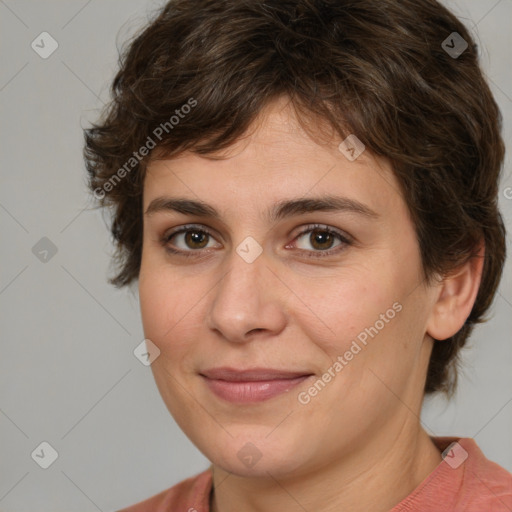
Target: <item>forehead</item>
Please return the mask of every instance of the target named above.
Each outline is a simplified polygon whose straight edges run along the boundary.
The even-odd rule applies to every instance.
[[[294,110],[288,101],[281,100],[270,104],[258,117],[245,135],[228,148],[206,156],[187,151],[175,157],[152,160],[147,167],[144,190],[144,210],[155,197],[163,194],[203,200],[218,205],[220,210],[230,210],[235,204],[238,211],[249,205],[252,210],[265,208],[267,202],[277,202],[286,197],[298,197],[317,196],[335,193],[367,203],[372,210],[384,212],[397,204],[397,199],[403,203],[397,181],[387,160],[373,155],[365,150],[355,161],[350,161],[338,147],[342,139],[324,125],[318,124],[318,132],[321,136],[312,136],[316,126],[309,124],[307,132],[297,118]]]

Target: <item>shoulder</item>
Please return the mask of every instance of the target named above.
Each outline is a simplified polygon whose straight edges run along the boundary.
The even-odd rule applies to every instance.
[[[487,458],[472,438],[461,438],[448,446],[443,454],[444,462],[449,462],[449,457],[455,455],[454,459],[460,458],[460,484],[459,490],[460,509],[470,512],[484,510],[488,512],[509,512],[512,508],[512,474],[502,467]]]
[[[421,510],[423,512],[512,512],[512,474],[502,467],[486,458],[474,440],[470,438],[446,437],[431,437],[432,440],[439,450],[443,459],[430,475],[408,496],[393,508],[391,512],[409,512]]]
[[[118,511],[116,512],[168,512],[179,509],[185,512],[208,512],[209,508],[209,496],[212,484],[212,475],[210,467],[208,470],[184,480],[170,488],[159,493],[141,502]]]
[[[468,452],[468,462],[465,473],[466,487],[471,500],[477,502],[479,506],[490,512],[499,511],[508,511],[512,510],[512,474],[504,468],[492,461],[486,458],[473,439],[466,438],[459,441],[464,441]]]

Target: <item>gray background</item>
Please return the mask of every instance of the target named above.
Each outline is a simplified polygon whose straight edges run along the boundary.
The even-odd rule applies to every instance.
[[[119,291],[106,283],[112,249],[102,213],[91,209],[82,157],[82,128],[97,117],[99,107],[108,100],[108,88],[117,64],[117,46],[136,30],[161,3],[138,0],[42,1],[0,0],[1,67],[0,72],[0,130],[1,158],[0,223],[2,235],[0,277],[1,339],[0,374],[0,511],[109,511],[140,501],[207,467],[208,463],[173,422],[160,397],[150,371],[134,357],[133,351],[143,338],[136,287]],[[490,322],[476,329],[464,358],[464,370],[456,397],[450,404],[439,397],[426,402],[422,422],[436,435],[474,436],[486,456],[512,471],[512,324],[512,272],[509,258]],[[471,27],[481,50],[484,68],[505,119],[504,138],[511,148],[512,92],[511,38],[512,0],[463,0],[445,2]],[[512,206],[511,157],[507,158],[500,195],[501,207],[510,231]],[[44,440],[58,450],[58,458],[46,471],[37,465],[30,454]],[[48,31],[60,46],[48,59],[42,59],[31,47],[31,43],[42,31]],[[43,262],[31,250],[43,236],[49,238],[58,252]]]

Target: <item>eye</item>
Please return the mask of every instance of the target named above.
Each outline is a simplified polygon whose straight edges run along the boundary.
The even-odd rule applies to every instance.
[[[339,253],[352,243],[350,237],[339,231],[327,226],[315,224],[309,226],[297,235],[292,244],[308,257],[322,257],[329,256],[335,253]],[[169,254],[187,257],[200,257],[204,249],[208,249],[215,246],[208,245],[214,237],[209,230],[201,226],[186,225],[168,233],[164,234],[161,240],[162,245]],[[313,248],[312,250],[307,247],[308,243]],[[300,242],[303,237],[304,241]]]
[[[352,243],[348,236],[341,232],[327,226],[315,224],[316,225],[309,226],[298,235],[294,241],[294,245],[310,254],[307,254],[308,257],[322,257],[329,256],[335,253],[339,253]],[[313,246],[313,250],[308,249],[307,245]],[[302,237],[306,241],[298,242]],[[339,244],[334,245],[338,240]]]
[[[181,227],[178,229],[164,235],[161,242],[167,251],[173,254],[179,254],[185,256],[195,256],[194,252],[199,252],[203,249],[208,248],[208,243],[212,240],[213,236],[208,230],[202,227],[187,225]],[[177,249],[172,248],[177,246]]]

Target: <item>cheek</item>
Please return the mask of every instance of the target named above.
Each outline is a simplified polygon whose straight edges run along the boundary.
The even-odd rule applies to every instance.
[[[183,315],[182,311],[183,305],[186,301],[184,295],[185,291],[170,280],[166,276],[156,272],[145,272],[139,280],[139,294],[142,322],[145,336],[153,341],[159,347],[161,351],[165,350],[165,345],[164,341],[170,337],[179,325],[178,321]]]
[[[391,281],[385,278],[378,279],[367,272],[365,279],[342,279],[334,281],[326,294],[314,293],[308,296],[320,306],[319,315],[328,328],[318,321],[301,325],[307,336],[317,344],[319,357],[323,362],[323,371],[334,374],[329,392],[324,395],[326,402],[343,400],[347,408],[357,410],[359,401],[371,402],[377,412],[389,398],[389,391],[378,378],[383,379],[392,389],[402,389],[412,368],[416,368],[420,356],[421,336],[414,320],[418,314],[417,305],[404,291],[403,283],[396,277]]]
[[[155,272],[144,271],[139,279],[139,294],[142,322],[145,337],[151,340],[160,350],[163,361],[170,366],[182,366],[189,367],[188,357],[197,349],[197,345],[205,337],[200,334],[201,324],[199,319],[204,318],[204,296],[206,291],[199,281],[186,276],[177,279],[176,272],[161,268]]]
[[[164,330],[166,324],[169,321],[166,313],[170,310],[169,306],[170,298],[165,292],[165,288],[162,281],[158,282],[151,274],[141,272],[141,276],[139,279],[139,295],[141,314],[144,331],[145,336],[157,344]]]
[[[358,340],[360,345],[364,347],[364,342],[389,329],[391,325],[396,323],[400,314],[396,310],[401,308],[397,301],[398,294],[394,293],[392,284],[373,278],[367,273],[367,278],[363,279],[359,276],[342,278],[338,277],[330,281],[328,288],[310,288],[307,295],[310,299],[306,302],[313,314],[304,315],[302,320],[309,319],[306,323],[302,322],[302,326],[310,340],[316,340],[320,347],[332,357],[341,355],[351,348],[353,340]]]

